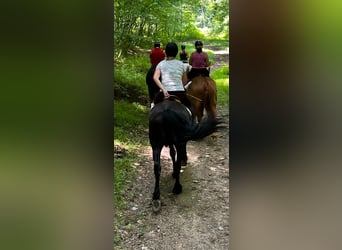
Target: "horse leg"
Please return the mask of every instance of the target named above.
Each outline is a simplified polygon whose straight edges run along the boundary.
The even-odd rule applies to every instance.
[[[217,97],[215,92],[214,91],[216,90],[212,90],[212,93],[207,95],[209,96],[207,101],[205,105],[205,107],[208,117],[215,119],[217,115],[216,107],[217,103]]]
[[[199,123],[201,121],[204,114],[203,111],[204,113],[204,105],[205,104],[201,103],[198,105],[197,112],[197,119]]]
[[[196,100],[194,103],[193,101],[191,105],[192,109],[193,117],[193,121],[196,122],[196,118],[197,118],[197,122],[199,122],[202,116],[201,115],[201,104]]]
[[[172,175],[175,179],[175,174],[176,158],[176,153],[174,145],[172,144],[173,145],[169,145],[170,150],[170,154],[173,164],[173,170]]]
[[[188,156],[187,158],[186,146],[186,142],[185,144],[181,144],[179,150],[177,151],[179,156],[180,156],[181,162],[181,166],[186,166],[187,164]]]
[[[160,186],[159,188],[160,176],[161,171],[160,160],[161,148],[157,147],[158,148],[153,148],[153,154],[154,168],[155,182],[155,186],[153,194],[153,200],[159,200],[160,198]]]
[[[173,175],[175,179],[175,184],[173,189],[173,193],[176,194],[180,194],[182,191],[182,186],[180,183],[180,179],[179,181],[180,175],[181,165],[182,155],[180,155],[180,152],[182,152],[182,145],[176,145],[177,155],[177,159],[174,165],[174,171]]]

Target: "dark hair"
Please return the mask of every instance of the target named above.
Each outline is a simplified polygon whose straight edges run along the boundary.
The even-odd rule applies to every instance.
[[[160,47],[160,43],[161,42],[158,41],[154,42],[154,47],[157,48],[155,47]]]
[[[185,49],[185,45],[181,45],[181,49]]]
[[[198,40],[195,42],[195,46],[203,46],[203,45],[202,41]]]
[[[178,48],[177,44],[173,42],[169,42],[166,46],[165,51],[167,56],[170,57],[176,57],[176,56],[178,52]]]

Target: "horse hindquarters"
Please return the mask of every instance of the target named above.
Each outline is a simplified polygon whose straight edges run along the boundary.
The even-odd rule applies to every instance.
[[[203,98],[205,97],[205,92],[204,94],[203,86],[199,85],[200,78],[195,77],[192,81],[192,82],[189,87],[188,86],[187,92],[190,96],[188,98],[191,104],[191,110],[194,115],[193,116],[194,121],[196,121],[196,117],[199,123],[203,116],[204,106]]]
[[[208,117],[215,119],[217,115],[216,105],[217,107],[217,93],[216,84],[214,80],[209,77],[206,77],[207,86],[206,88],[207,94],[207,98],[205,102],[205,107]]]

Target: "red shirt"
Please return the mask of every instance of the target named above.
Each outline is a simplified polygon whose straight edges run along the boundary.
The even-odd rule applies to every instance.
[[[161,61],[165,59],[165,54],[163,50],[159,48],[155,48],[151,50],[150,55],[150,59],[151,63],[153,66],[157,66],[157,64]]]

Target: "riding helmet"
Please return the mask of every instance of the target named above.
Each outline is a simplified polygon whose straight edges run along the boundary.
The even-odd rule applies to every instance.
[[[202,41],[198,40],[195,42],[195,46],[203,46],[203,45]]]
[[[160,43],[161,42],[158,41],[154,42],[154,47],[157,48],[155,47],[160,47]]]
[[[173,42],[169,42],[166,46],[165,50],[167,57],[176,57],[178,52],[178,48],[177,44]]]

